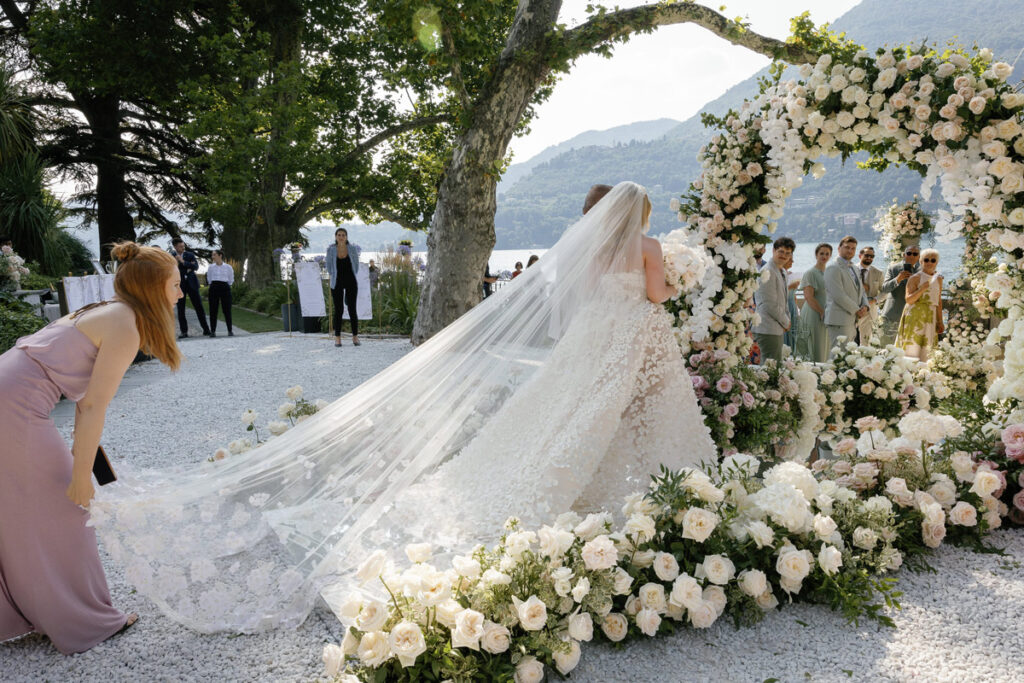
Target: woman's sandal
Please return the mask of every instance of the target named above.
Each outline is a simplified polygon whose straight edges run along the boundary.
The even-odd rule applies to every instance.
[[[353,339],[353,345],[356,346],[360,346],[361,344],[361,342],[357,339]]]
[[[335,341],[334,346],[337,347],[341,347],[342,345],[342,344],[339,338],[338,340]]]
[[[127,618],[125,623],[114,635],[120,634],[126,631],[136,623],[139,619],[139,615],[133,612],[127,615]]]

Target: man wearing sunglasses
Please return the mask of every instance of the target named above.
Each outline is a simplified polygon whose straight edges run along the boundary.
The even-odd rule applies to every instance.
[[[885,274],[873,265],[875,254],[874,247],[866,246],[859,250],[860,261],[856,269],[867,297],[869,309],[868,314],[859,319],[857,326],[858,343],[862,345],[870,345],[873,332],[879,317],[878,301],[885,278]]]
[[[918,245],[910,245],[905,248],[903,261],[892,265],[887,269],[880,293],[888,296],[881,314],[881,329],[880,340],[883,347],[892,344],[895,340],[901,317],[906,304],[906,283],[909,278],[920,269],[920,249]]]

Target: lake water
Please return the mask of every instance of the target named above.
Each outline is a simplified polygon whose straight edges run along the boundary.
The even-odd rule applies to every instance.
[[[922,248],[936,248],[940,253],[939,272],[945,276],[947,282],[959,276],[964,246],[964,241],[960,239],[949,243],[942,243],[926,238],[922,242]],[[496,275],[504,271],[512,271],[516,262],[522,262],[525,267],[530,255],[535,254],[541,257],[546,253],[547,249],[535,249],[531,250],[493,250],[489,263],[491,272]],[[794,255],[793,273],[800,274],[815,264],[814,249],[817,243],[811,242],[798,242]],[[865,245],[875,247],[876,255],[875,266],[884,271],[890,265],[878,249],[877,242],[860,242],[858,250]],[[364,262],[371,258],[378,258],[377,252],[363,252],[362,258]],[[413,254],[426,260],[426,251],[414,251]]]

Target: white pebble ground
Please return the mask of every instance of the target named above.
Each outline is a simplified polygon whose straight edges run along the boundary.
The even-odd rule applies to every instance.
[[[724,621],[705,631],[685,630],[671,636],[614,649],[603,645],[588,646],[572,680],[581,681],[871,681],[1021,681],[1024,670],[1024,531],[997,531],[991,541],[1007,550],[1005,557],[944,547],[931,558],[937,573],[899,572],[903,609],[893,613],[896,629],[850,625],[825,607],[798,605],[769,614],[758,626],[737,630]],[[261,425],[275,418],[286,388],[300,383],[307,398],[335,399],[400,358],[412,348],[406,340],[364,338],[362,347],[335,348],[325,336],[264,334],[241,337],[195,338],[181,343],[188,360],[176,375],[154,362],[133,367],[109,410],[103,441],[114,462],[128,462],[139,468],[203,461],[219,446],[245,435],[239,417],[247,407],[258,411]],[[0,646],[0,681],[74,681],[110,683],[117,681],[310,681],[320,677],[322,645],[340,639],[341,627],[327,608],[318,608],[300,628],[253,636],[201,635],[170,621],[125,582],[122,570],[103,556],[114,603],[123,610],[139,612],[141,620],[129,630],[81,655],[62,657],[43,637],[31,636]],[[66,407],[57,421],[66,437],[71,426]]]

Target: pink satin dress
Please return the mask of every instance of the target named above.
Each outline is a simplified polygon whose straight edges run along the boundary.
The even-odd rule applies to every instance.
[[[84,333],[72,326],[53,324],[20,340],[0,358],[0,642],[33,632],[47,635],[58,650],[65,654],[84,652],[112,635],[124,626],[127,616],[113,606],[98,552],[94,530],[86,526],[89,514],[66,498],[72,470],[72,455],[49,415],[63,393],[71,401],[80,400],[86,391],[98,350]]]

